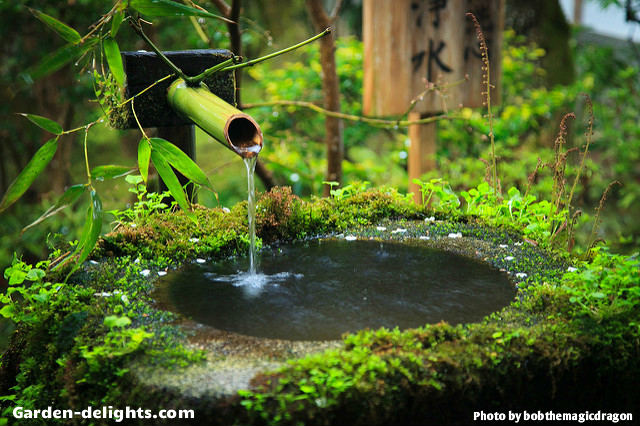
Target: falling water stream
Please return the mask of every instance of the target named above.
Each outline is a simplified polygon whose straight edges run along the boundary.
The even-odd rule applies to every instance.
[[[254,179],[256,162],[257,162],[257,155],[243,159],[247,170],[248,192],[248,222],[250,246],[249,255],[250,264],[248,273],[250,277],[256,275],[256,254],[257,250],[256,246],[255,205],[255,183]]]

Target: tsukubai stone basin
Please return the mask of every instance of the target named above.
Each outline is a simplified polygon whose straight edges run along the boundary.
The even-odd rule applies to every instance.
[[[190,265],[166,277],[167,295],[174,310],[199,323],[224,331],[261,338],[291,340],[335,340],[346,332],[355,332],[361,329],[382,327],[406,329],[443,321],[454,324],[479,321],[485,316],[508,305],[514,298],[515,290],[507,275],[485,262],[415,242],[403,242],[333,239],[317,239],[263,250],[257,275],[247,274],[246,258],[234,258],[207,264]]]

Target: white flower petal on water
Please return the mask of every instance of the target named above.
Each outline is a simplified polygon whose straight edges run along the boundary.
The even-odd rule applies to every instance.
[[[352,235],[349,235],[345,237],[345,240],[349,241],[353,241],[357,240],[357,237]]]
[[[167,273],[166,271],[158,271],[158,275],[160,276],[164,276],[168,274]]]

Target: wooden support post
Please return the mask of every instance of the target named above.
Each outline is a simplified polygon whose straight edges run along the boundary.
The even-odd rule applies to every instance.
[[[189,156],[192,160],[196,161],[195,134],[195,125],[179,125],[177,126],[173,126],[157,127],[157,133],[158,137],[170,141]],[[193,202],[197,201],[195,192],[195,188],[193,184],[187,186],[186,190],[188,198]],[[176,174],[181,184],[185,185],[189,180],[180,173],[176,171]],[[167,187],[160,178],[160,192],[166,191]]]
[[[363,113],[369,115],[402,115],[411,104],[413,109],[408,119],[416,120],[462,107],[482,107],[484,98],[483,93],[486,89],[482,71],[483,63],[473,22],[465,16],[465,12],[473,12],[482,25],[487,42],[491,63],[492,89],[491,96],[492,104],[499,103],[500,89],[502,31],[504,24],[505,0],[467,0],[445,1],[413,0],[363,0],[363,38],[364,46]],[[422,202],[419,187],[411,182],[435,167],[436,137],[436,123],[410,126],[409,135],[411,143],[408,160],[409,188],[418,204]],[[439,89],[417,96],[433,83]],[[451,84],[466,80],[464,84]]]
[[[408,157],[409,192],[414,192],[414,201],[418,204],[422,203],[422,197],[419,186],[412,181],[415,179],[419,179],[425,172],[435,169],[436,165],[435,162],[437,130],[437,122],[432,123],[413,125],[409,127],[409,133],[410,145]],[[418,120],[423,118],[427,118],[430,114],[423,114],[412,112],[409,116],[410,121]]]

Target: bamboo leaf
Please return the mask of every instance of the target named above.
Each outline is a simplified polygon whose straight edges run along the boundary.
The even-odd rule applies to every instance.
[[[32,79],[38,79],[56,71],[71,61],[75,58],[79,57],[98,43],[98,38],[91,38],[81,44],[68,44],[57,50],[45,56],[41,62],[34,67],[27,70]]]
[[[103,42],[103,47],[109,68],[116,81],[120,87],[124,86],[125,75],[123,65],[121,53],[118,45],[116,41],[111,37],[107,37]]]
[[[232,23],[234,22],[221,16],[213,14],[205,10],[195,8],[169,0],[130,0],[129,6],[141,13],[150,17],[175,16],[196,16],[217,19],[227,22]]]
[[[30,9],[31,13],[38,19],[46,25],[53,30],[61,37],[68,42],[73,43],[78,43],[81,39],[81,35],[74,29],[65,24],[58,20],[38,10]]]
[[[149,165],[151,152],[151,147],[147,138],[142,138],[139,143],[138,148],[138,165],[140,173],[146,185],[147,182]]]
[[[161,152],[152,149],[151,154],[151,159],[159,175],[169,190],[172,196],[188,217],[195,221],[197,221],[194,213],[189,210],[189,204],[187,200],[186,195],[177,177],[166,159]]]
[[[98,166],[91,170],[91,176],[97,180],[112,179],[116,178],[121,177],[130,173],[134,170],[130,167],[126,166],[114,165],[104,165],[102,166]]]
[[[152,149],[161,152],[166,161],[187,178],[199,185],[208,187],[213,189],[206,175],[194,161],[180,149],[170,142],[161,138],[150,138]]]
[[[113,15],[112,20],[110,33],[111,37],[115,37],[117,34],[122,22],[123,22],[124,14],[122,11],[119,12]]]
[[[35,153],[33,157],[8,188],[0,204],[0,212],[5,210],[24,194],[24,193],[50,162],[57,150],[58,136],[48,141]]]
[[[80,238],[80,242],[77,247],[74,255],[79,252],[79,256],[76,261],[76,264],[68,274],[65,281],[76,271],[89,256],[95,245],[101,233],[103,213],[102,208],[102,204],[95,190],[90,191],[91,199],[91,203],[87,211],[87,218],[83,229],[83,233]]]
[[[23,116],[39,127],[49,132],[60,136],[63,132],[63,128],[56,122],[48,118],[41,116],[33,114],[19,113]]]
[[[82,184],[74,185],[68,188],[63,195],[59,198],[55,204],[48,209],[36,220],[22,229],[22,234],[28,229],[39,224],[48,218],[56,214],[75,202],[84,192],[86,188],[86,186]]]

